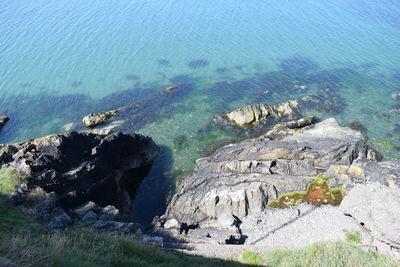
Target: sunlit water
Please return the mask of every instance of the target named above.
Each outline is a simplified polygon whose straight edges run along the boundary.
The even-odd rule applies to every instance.
[[[14,142],[60,132],[63,125],[80,120],[82,116],[94,111],[103,111],[137,102],[166,87],[182,83],[191,83],[191,90],[165,111],[154,103],[154,114],[161,110],[166,114],[158,119],[153,119],[136,131],[151,136],[162,148],[162,154],[141,188],[135,207],[137,219],[147,222],[152,215],[162,212],[166,195],[174,190],[173,179],[194,169],[194,160],[202,156],[214,146],[234,138],[235,134],[207,127],[215,114],[251,103],[274,103],[312,94],[326,95],[333,101],[318,110],[310,110],[309,114],[321,117],[335,117],[344,125],[354,122],[361,123],[370,142],[387,158],[400,158],[400,101],[390,96],[400,88],[400,2],[395,0],[335,0],[321,1],[309,0],[229,1],[173,0],[131,1],[125,0],[105,1],[49,0],[21,1],[4,0],[0,2],[0,115],[8,115],[12,120],[0,131],[0,143]],[[294,84],[307,86],[304,90],[295,89]]]

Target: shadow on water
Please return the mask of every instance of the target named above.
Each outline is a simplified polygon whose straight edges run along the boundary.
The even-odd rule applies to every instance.
[[[148,175],[144,179],[139,187],[134,202],[133,200],[134,218],[135,221],[146,227],[150,224],[155,216],[164,214],[166,208],[168,196],[175,191],[175,180],[167,174],[172,170],[174,161],[173,158],[173,154],[170,148],[166,146],[160,146],[160,155],[154,162]]]

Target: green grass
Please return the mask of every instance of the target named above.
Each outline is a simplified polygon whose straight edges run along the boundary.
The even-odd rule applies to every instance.
[[[297,250],[274,250],[268,251],[263,255],[253,252],[245,252],[240,258],[241,263],[259,266],[290,267],[339,267],[379,267],[383,266],[388,267],[400,267],[400,262],[394,259],[369,252],[367,252],[349,243],[343,242],[328,242],[326,243],[320,243]]]
[[[346,234],[345,235],[346,241],[351,242],[349,243],[361,244],[361,233],[357,231],[348,231],[344,233]]]
[[[22,266],[124,266],[239,266],[239,263],[176,254],[168,253],[158,248],[146,245],[133,237],[128,237],[117,235],[111,235],[80,230],[70,230],[62,232],[52,231],[45,229],[29,217],[25,215],[14,207],[0,199],[0,257],[5,257]]]
[[[14,169],[10,168],[4,168],[0,169],[0,194],[8,194],[13,193],[15,189],[25,178],[17,173]]]

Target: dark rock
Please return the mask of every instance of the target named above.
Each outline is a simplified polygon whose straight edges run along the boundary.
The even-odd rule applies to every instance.
[[[71,224],[72,222],[72,220],[70,216],[62,210],[59,210],[56,215],[49,224],[48,227],[54,229],[61,229],[65,228]]]
[[[111,215],[114,219],[119,210],[118,218],[130,220],[132,216],[132,203],[131,198],[135,193],[141,181],[148,171],[154,159],[159,154],[159,149],[150,138],[135,134],[110,134],[106,136],[84,133],[72,132],[58,135],[54,135],[10,145],[0,145],[0,168],[14,168],[18,173],[27,177],[26,183],[21,185],[15,192],[14,197],[17,203],[24,202],[39,186],[47,194],[51,192],[36,209],[39,217],[49,219],[46,214],[52,216],[52,209],[60,208],[67,211],[76,210],[70,214],[82,218],[87,211],[92,209],[96,206],[103,207],[110,205],[115,207],[103,209],[103,214],[107,219]],[[84,204],[90,205],[85,207]]]
[[[119,215],[119,210],[114,207],[115,206],[109,205],[108,205],[101,210],[100,215],[100,220],[106,221],[110,221],[118,219]]]
[[[0,129],[9,121],[9,117],[4,116],[0,116]]]
[[[98,215],[94,212],[90,210],[90,211],[87,212],[82,219],[82,222],[85,223],[90,223],[94,222],[98,220]]]

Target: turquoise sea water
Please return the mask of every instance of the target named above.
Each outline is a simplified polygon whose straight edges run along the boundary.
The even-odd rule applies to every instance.
[[[274,103],[315,93],[325,97],[320,108],[308,112],[321,118],[334,116],[344,125],[355,122],[363,127],[370,142],[387,158],[400,158],[400,101],[390,96],[400,89],[400,2],[396,0],[333,0],[319,1],[311,0],[219,1],[183,0],[93,1],[62,0],[56,1],[33,0],[17,1],[5,0],[0,2],[0,115],[8,115],[12,119],[0,132],[0,143],[20,141],[63,131],[61,127],[69,122],[79,121],[82,116],[94,111],[103,111],[143,100],[166,87],[178,84],[190,84],[190,90],[165,108],[154,102],[154,113],[161,116],[149,116],[148,122],[135,131],[152,136],[162,147],[162,156],[157,162],[142,187],[135,205],[141,218],[148,215],[140,214],[139,207],[146,205],[156,213],[161,211],[166,193],[174,190],[173,178],[193,170],[195,160],[213,146],[236,137],[233,133],[212,129],[208,126],[214,115],[250,103]],[[301,90],[293,85],[305,85],[307,89]],[[145,201],[139,196],[146,195]]]

